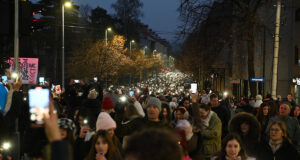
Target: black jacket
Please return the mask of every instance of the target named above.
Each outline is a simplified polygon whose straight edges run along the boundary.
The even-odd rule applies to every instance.
[[[259,146],[259,151],[257,155],[257,160],[298,160],[300,159],[299,155],[293,145],[289,143],[286,139],[284,139],[281,147],[274,153],[273,153],[271,148],[268,142],[262,142]]]
[[[230,113],[227,109],[225,105],[220,105],[217,107],[212,107],[212,111],[214,111],[218,116],[222,122],[222,138],[224,138],[228,133],[228,123],[230,119]]]

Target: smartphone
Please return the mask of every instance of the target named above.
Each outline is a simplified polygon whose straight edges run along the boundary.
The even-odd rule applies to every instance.
[[[30,116],[30,120],[34,123],[41,124],[43,124],[43,121],[44,115],[49,113],[49,91],[48,89],[44,89],[41,87],[37,87],[34,89],[29,89],[28,93],[29,97]]]
[[[134,91],[130,91],[129,94],[131,96],[133,96],[134,95]]]
[[[1,76],[2,81],[3,83],[7,83],[8,78],[6,77],[8,76]]]
[[[80,83],[80,80],[74,80],[75,83]]]
[[[191,91],[194,95],[197,91],[197,83],[192,83],[191,86]]]
[[[96,77],[94,77],[94,82],[97,82],[98,80],[98,78]]]
[[[152,95],[152,91],[149,91],[149,95]]]

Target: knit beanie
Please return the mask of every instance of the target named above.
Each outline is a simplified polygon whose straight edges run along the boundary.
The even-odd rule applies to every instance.
[[[97,120],[96,125],[96,131],[101,130],[106,130],[114,128],[116,128],[116,123],[111,117],[108,113],[104,112],[100,112],[100,113]]]
[[[102,103],[101,108],[101,109],[108,110],[114,109],[114,104],[111,98],[107,97],[105,98],[104,99]]]
[[[158,98],[152,97],[148,100],[146,107],[147,109],[149,105],[153,105],[159,109],[160,112],[161,110],[161,102]]]
[[[58,121],[59,128],[70,130],[74,130],[75,129],[75,125],[73,121],[71,119],[65,118],[59,118]]]

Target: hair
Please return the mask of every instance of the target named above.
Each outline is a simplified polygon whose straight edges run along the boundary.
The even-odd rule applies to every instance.
[[[67,135],[65,139],[66,140],[67,140],[69,144],[74,145],[75,140],[74,139],[74,135],[73,130],[63,128],[59,128],[67,131]]]
[[[95,158],[96,152],[95,148],[95,144],[96,144],[99,137],[103,138],[103,139],[108,145],[108,151],[106,155],[104,156],[109,160],[121,160],[122,158],[120,152],[113,143],[112,140],[107,131],[103,130],[98,130],[93,139],[91,148],[87,157],[86,160],[94,160]]]
[[[215,94],[211,94],[210,96],[210,100],[212,100],[213,98],[217,98],[219,97]]]
[[[267,130],[269,132],[267,133],[270,139],[270,130],[273,125],[278,125],[281,130],[283,134],[283,139],[287,139],[290,144],[291,142],[291,141],[288,136],[287,133],[287,131],[286,126],[284,122],[280,121],[277,120],[277,121],[272,122],[269,126]]]
[[[270,113],[269,113],[271,117],[275,116],[277,113],[276,105],[275,102],[271,101],[267,102],[267,103],[270,107]]]
[[[202,103],[198,105],[200,109],[201,108],[204,109],[206,111],[211,110],[211,105],[210,104],[206,104]]]
[[[299,109],[300,107],[299,105],[297,105],[295,106],[291,109],[290,116],[294,117],[294,112],[297,106]],[[300,118],[300,116],[296,117],[299,118]]]
[[[162,107],[161,105],[162,109],[160,114],[163,115],[163,109],[166,108],[167,114],[167,115],[166,119],[169,123],[171,119],[171,113],[169,105],[165,103],[162,103]]]
[[[236,140],[239,144],[241,149],[238,155],[241,156],[242,160],[248,159],[246,158],[248,157],[246,152],[243,146],[242,141],[239,135],[235,134],[230,134],[226,136],[222,141],[222,146],[220,147],[222,147],[220,152],[215,155],[217,156],[216,160],[226,160],[225,156],[227,155],[226,151],[226,147],[229,141],[234,140]]]
[[[271,106],[267,103],[262,103],[259,108],[256,116],[258,121],[260,121],[261,122],[264,118],[265,117],[263,113],[263,109],[266,105],[267,106],[269,107],[269,111],[267,117],[270,118]]]
[[[181,147],[178,143],[178,139],[173,133],[168,130],[162,129],[149,129],[141,132],[138,132],[131,136],[128,141],[127,145],[125,149],[125,157],[133,157],[137,160],[162,160],[160,159],[167,160],[181,160],[183,157],[183,152]]]
[[[125,105],[124,108],[124,117],[128,119],[130,117],[134,115],[136,115],[140,117],[142,117],[138,112],[135,106],[133,105],[135,104],[129,103]]]

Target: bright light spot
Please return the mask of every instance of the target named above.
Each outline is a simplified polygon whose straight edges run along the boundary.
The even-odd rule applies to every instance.
[[[124,102],[128,99],[124,96],[120,97],[121,102]]]
[[[135,43],[135,41],[133,40],[130,42]]]
[[[225,97],[228,96],[228,92],[225,91],[223,94]]]
[[[18,74],[14,72],[11,74],[11,76],[14,80],[15,79],[18,77]]]
[[[88,124],[88,120],[86,119],[84,119],[83,122],[84,124]]]
[[[108,29],[107,27],[107,31],[112,31],[111,27],[109,27]]]
[[[4,142],[3,145],[3,149],[6,150],[7,150],[11,147],[10,143],[6,142]]]
[[[72,5],[72,3],[70,2],[65,2],[64,6],[65,5],[67,7],[71,7]]]

